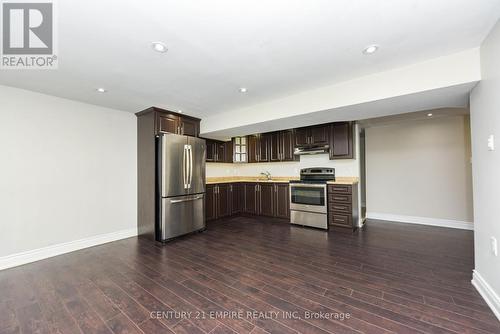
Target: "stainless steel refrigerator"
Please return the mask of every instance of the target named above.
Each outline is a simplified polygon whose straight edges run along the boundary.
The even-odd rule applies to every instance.
[[[206,144],[204,139],[167,133],[159,135],[157,142],[157,187],[156,240],[163,242],[182,235],[205,229],[205,172]]]

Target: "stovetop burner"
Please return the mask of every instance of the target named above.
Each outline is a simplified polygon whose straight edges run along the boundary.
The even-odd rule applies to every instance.
[[[329,180],[290,180],[289,183],[293,183],[308,184],[325,184],[328,183],[326,182],[331,180]],[[336,179],[331,179],[334,180]]]
[[[335,181],[335,168],[316,167],[311,168],[307,168],[301,169],[300,174],[300,181],[296,180],[289,182],[294,183],[325,183],[328,181]]]

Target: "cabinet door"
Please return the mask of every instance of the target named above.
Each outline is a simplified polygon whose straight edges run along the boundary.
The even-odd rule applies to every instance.
[[[232,202],[231,195],[231,185],[229,184],[219,184],[217,187],[217,218],[222,218],[227,217],[231,215],[231,206]]]
[[[293,154],[294,150],[294,131],[292,130],[283,130],[285,131],[281,131],[280,137],[281,157],[281,161],[294,161],[299,160],[299,156],[297,156]]]
[[[230,185],[231,197],[232,202],[231,204],[231,208],[232,214],[237,214],[241,212],[242,210],[243,198],[243,194],[242,185],[239,183],[235,183]]]
[[[330,154],[330,159],[353,159],[353,145],[352,124],[349,122],[341,122],[339,123],[333,123],[331,126]]]
[[[257,162],[258,148],[257,143],[258,145],[258,139],[256,135],[252,135],[247,137],[247,141],[248,145],[247,150],[248,148],[248,162],[251,163]]]
[[[250,214],[256,214],[258,213],[257,192],[257,184],[255,183],[245,183],[244,186],[244,212]]]
[[[232,141],[229,141],[224,143],[225,147],[225,155],[224,162],[228,163],[232,163],[233,161],[233,145]]]
[[[310,144],[315,145],[324,145],[328,144],[330,125],[323,125],[319,126],[315,126],[310,128]]]
[[[209,162],[215,162],[216,160],[217,147],[215,142],[212,141],[207,139],[206,142],[206,161]]]
[[[272,162],[281,161],[281,156],[282,152],[281,145],[282,147],[281,136],[281,132],[274,132],[269,135],[269,160]]]
[[[275,216],[279,218],[290,219],[290,211],[289,204],[290,200],[289,195],[289,184],[285,183],[276,183],[275,186]]]
[[[309,128],[299,128],[294,130],[294,135],[295,145],[293,146],[303,146],[309,144]]]
[[[226,146],[224,142],[216,142],[216,150],[217,148],[216,157],[216,161],[219,162],[224,162],[226,158]]]
[[[205,217],[207,221],[216,219],[216,195],[215,193],[216,185],[210,184],[212,185],[206,185],[205,204]]]
[[[182,117],[180,119],[180,130],[181,134],[196,137],[199,135],[199,121],[188,118]]]
[[[270,161],[269,150],[270,134],[265,133],[267,134],[261,134],[258,139],[258,149],[259,153],[258,162],[268,162]]]
[[[275,201],[275,189],[273,183],[260,183],[258,188],[259,190],[259,195],[258,197],[260,202],[259,204],[260,210],[259,214],[265,216],[273,217],[275,214],[274,199]]]
[[[174,115],[166,114],[159,114],[158,119],[158,130],[161,132],[166,132],[170,133],[179,134],[180,126],[179,117]]]

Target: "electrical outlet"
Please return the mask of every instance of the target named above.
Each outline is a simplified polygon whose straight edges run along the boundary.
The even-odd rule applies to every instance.
[[[495,237],[491,237],[490,239],[491,245],[491,249],[492,253],[496,256],[498,256],[498,246],[497,239]]]
[[[489,135],[487,145],[488,145],[488,149],[489,151],[493,151],[495,150],[494,139],[494,135]]]

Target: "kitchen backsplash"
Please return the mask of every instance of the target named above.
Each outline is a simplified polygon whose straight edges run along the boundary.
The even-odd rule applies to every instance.
[[[319,154],[315,155],[304,155],[300,157],[300,161],[294,162],[283,162],[263,163],[241,164],[215,163],[207,163],[206,172],[207,170],[207,177],[234,176],[250,176],[259,175],[261,172],[268,171],[275,176],[299,176],[300,168],[313,167],[333,167],[336,171],[336,175],[341,176],[359,176],[360,172],[359,165],[359,160],[355,159],[341,160],[329,160],[328,154]]]

